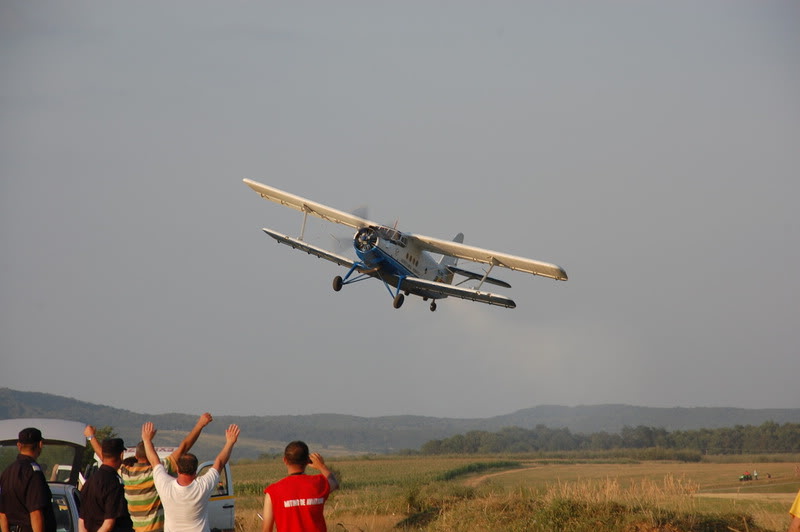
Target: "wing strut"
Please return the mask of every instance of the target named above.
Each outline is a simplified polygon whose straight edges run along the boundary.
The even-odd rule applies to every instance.
[[[481,287],[488,277],[494,266],[500,263],[493,257],[491,257],[491,260],[490,265],[488,269],[483,277],[480,281],[478,285],[475,290],[480,290]]]
[[[310,211],[309,207],[305,204],[303,204],[302,208],[303,214],[303,218],[299,240],[303,240],[304,236],[304,232],[306,227],[306,223],[309,211]]]

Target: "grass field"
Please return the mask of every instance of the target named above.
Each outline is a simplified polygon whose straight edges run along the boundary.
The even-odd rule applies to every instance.
[[[343,532],[403,530],[458,531],[498,530],[677,531],[682,530],[715,531],[784,531],[788,525],[788,509],[800,486],[794,462],[734,463],[704,461],[699,463],[625,462],[616,463],[539,460],[518,456],[453,456],[441,457],[371,456],[354,458],[327,458],[328,465],[338,474],[343,488],[333,493],[325,508],[330,530]],[[237,498],[237,530],[249,531],[261,529],[258,517],[263,501],[263,487],[283,477],[286,469],[278,458],[269,461],[236,463],[233,468]],[[745,470],[759,471],[759,480],[741,483],[738,479]]]

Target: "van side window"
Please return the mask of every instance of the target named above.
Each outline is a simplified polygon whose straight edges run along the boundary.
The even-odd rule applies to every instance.
[[[212,492],[212,496],[217,495],[227,495],[229,492],[228,485],[227,468],[223,468],[220,472],[220,476],[218,485],[216,489]],[[204,466],[198,473],[198,477],[206,474],[211,467],[211,464]]]

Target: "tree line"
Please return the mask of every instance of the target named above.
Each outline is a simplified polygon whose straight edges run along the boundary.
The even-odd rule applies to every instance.
[[[577,451],[606,451],[620,449],[653,449],[692,450],[704,454],[800,453],[800,424],[789,423],[781,424],[768,421],[758,426],[737,426],[730,428],[668,431],[664,429],[645,426],[625,427],[618,433],[599,432],[590,434],[574,434],[565,428],[550,428],[538,424],[533,430],[516,427],[505,428],[497,432],[473,431],[443,439],[429,441],[421,446],[421,454],[466,454]]]

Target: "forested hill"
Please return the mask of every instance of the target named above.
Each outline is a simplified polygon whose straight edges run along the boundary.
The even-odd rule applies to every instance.
[[[572,407],[547,405],[520,410],[514,413],[485,419],[486,426],[493,430],[511,426],[526,428],[533,428],[537,425],[544,425],[550,428],[568,428],[571,432],[587,434],[598,432],[618,433],[623,427],[646,426],[666,429],[666,431],[722,428],[740,425],[759,425],[766,421],[773,421],[777,423],[800,423],[800,409],[751,409],[716,407],[670,408],[643,407],[617,404],[601,405]]]
[[[574,434],[588,434],[597,432],[618,433],[625,427],[647,426],[670,431],[728,427],[739,425],[759,425],[767,421],[779,423],[800,423],[800,409],[679,408],[654,408],[622,405],[571,406],[539,406],[496,417],[463,419],[414,416],[361,417],[341,414],[320,414],[289,416],[230,416],[214,411],[215,421],[204,432],[204,436],[195,448],[201,456],[215,455],[222,443],[221,436],[229,423],[238,423],[243,435],[237,447],[236,457],[255,457],[263,453],[277,453],[288,440],[303,439],[330,452],[392,452],[405,449],[419,449],[426,442],[472,431],[496,431],[506,427],[534,428],[541,425],[551,428],[566,428]],[[141,425],[144,421],[153,420],[165,445],[176,444],[195,423],[200,413],[149,415],[49,394],[0,388],[0,419],[8,418],[39,417],[75,420],[101,427],[110,426],[129,443],[138,442]]]

